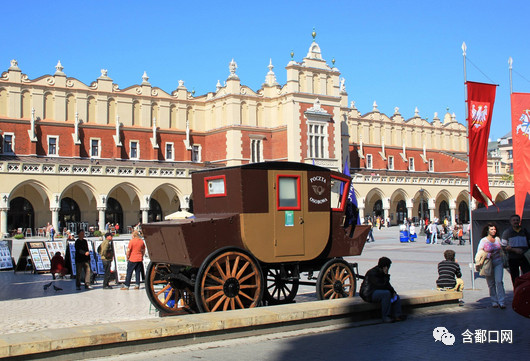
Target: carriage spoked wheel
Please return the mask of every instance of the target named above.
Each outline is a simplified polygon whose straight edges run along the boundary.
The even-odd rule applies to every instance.
[[[185,314],[197,312],[194,295],[192,289],[178,281],[172,280],[169,276],[172,272],[170,264],[164,263],[155,263],[151,262],[148,266],[146,278],[146,290],[148,297],[151,302],[159,311],[171,314]]]
[[[321,270],[317,279],[317,295],[320,300],[352,297],[355,295],[356,285],[356,279],[353,271],[347,262],[342,259],[332,259],[325,263]]]
[[[263,293],[263,278],[260,266],[254,257],[245,251],[237,249],[224,249],[212,254],[205,259],[199,270],[195,287],[195,295],[198,307],[201,312],[210,312],[249,308],[255,307],[259,305],[261,301]]]
[[[263,299],[270,305],[285,304],[293,301],[297,293],[299,286],[299,279],[288,280],[282,277],[281,270],[277,268],[266,268],[264,270],[266,286],[264,290]],[[289,277],[289,269],[285,276]]]

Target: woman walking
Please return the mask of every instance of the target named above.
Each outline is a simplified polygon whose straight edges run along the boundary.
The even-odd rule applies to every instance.
[[[135,276],[136,286],[133,288],[137,290],[140,288],[140,275],[142,271],[143,267],[143,259],[145,252],[145,246],[144,241],[140,238],[138,230],[132,233],[132,239],[130,240],[126,254],[128,262],[127,265],[127,270],[126,279],[124,285],[120,290],[128,290],[130,286],[133,271],[135,271]]]
[[[492,223],[488,223],[483,230],[482,235],[477,251],[477,259],[483,251],[485,258],[490,260],[491,264],[491,272],[485,276],[489,289],[491,301],[494,308],[498,308],[505,309],[505,292],[503,282],[503,266],[502,249],[499,237],[497,237],[497,227]]]

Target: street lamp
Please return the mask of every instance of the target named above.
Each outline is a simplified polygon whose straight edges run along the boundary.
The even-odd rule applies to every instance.
[[[424,204],[423,197],[424,189],[420,189],[419,191],[420,195],[420,230],[419,235],[423,236],[425,235],[424,220]]]

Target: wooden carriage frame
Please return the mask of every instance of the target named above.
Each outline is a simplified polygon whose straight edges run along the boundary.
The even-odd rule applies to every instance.
[[[239,166],[198,171],[192,174],[194,218],[146,224],[142,226],[151,261],[146,272],[146,289],[149,299],[158,310],[166,314],[222,311],[293,302],[300,285],[315,285],[318,299],[330,299],[355,296],[358,274],[356,266],[345,261],[342,257],[361,255],[370,226],[355,225],[355,208],[348,200],[351,179],[343,174],[313,165],[289,162],[266,162]],[[302,273],[307,273],[307,281],[301,281]]]

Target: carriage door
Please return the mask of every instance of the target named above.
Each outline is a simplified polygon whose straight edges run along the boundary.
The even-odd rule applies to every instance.
[[[289,256],[304,255],[304,209],[305,205],[301,195],[304,191],[306,181],[301,172],[291,171],[286,171],[282,172],[274,172],[275,192],[271,192],[275,195],[274,224],[275,229],[274,232],[275,238],[274,242],[275,256]]]

